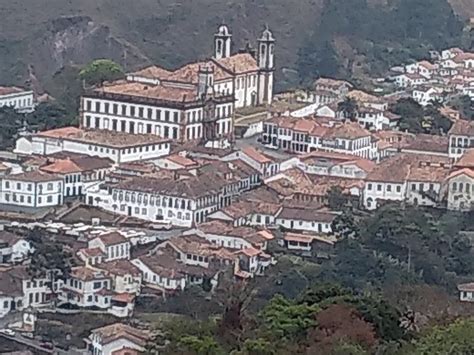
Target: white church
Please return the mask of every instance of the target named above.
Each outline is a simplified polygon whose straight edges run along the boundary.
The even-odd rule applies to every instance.
[[[135,134],[155,134],[170,140],[180,142],[197,141],[213,147],[226,147],[233,138],[235,108],[272,104],[274,72],[275,68],[274,55],[275,40],[271,31],[266,28],[258,39],[257,53],[241,52],[232,54],[232,35],[226,25],[220,25],[214,37],[214,55],[207,60],[188,64],[175,70],[170,70],[157,66],[151,66],[127,75],[126,79],[106,84],[81,98],[81,127],[87,129],[107,130]]]

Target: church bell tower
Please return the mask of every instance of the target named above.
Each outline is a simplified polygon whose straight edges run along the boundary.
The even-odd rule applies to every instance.
[[[230,57],[231,53],[231,47],[232,35],[229,31],[228,26],[224,25],[219,26],[218,31],[214,36],[214,55],[215,59],[220,59]]]
[[[258,55],[257,55],[259,70],[259,104],[271,104],[273,95],[273,85],[275,65],[274,58],[274,52],[275,40],[271,31],[266,27],[258,41]]]

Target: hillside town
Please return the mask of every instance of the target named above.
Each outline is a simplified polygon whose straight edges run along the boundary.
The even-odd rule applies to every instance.
[[[42,353],[111,355],[143,353],[156,334],[142,322],[130,322],[148,300],[163,304],[198,286],[212,296],[226,281],[236,286],[263,279],[277,267],[282,256],[326,264],[343,238],[336,226],[349,209],[366,217],[388,206],[408,206],[466,214],[474,209],[474,121],[454,102],[474,100],[474,54],[455,47],[432,53],[430,58],[393,67],[383,78],[371,78],[371,89],[338,78],[314,77],[312,87],[280,92],[275,91],[275,48],[279,41],[267,27],[255,41],[256,48],[234,52],[232,30],[221,24],[214,35],[214,52],[207,58],[170,70],[157,64],[128,73],[122,78],[88,86],[79,101],[78,124],[40,130],[25,128],[16,136],[13,149],[0,152],[0,334]],[[38,340],[39,319],[45,314],[108,317],[114,321],[91,329],[78,345],[62,348],[58,339]],[[38,102],[34,92],[26,88],[0,86],[0,105],[24,114],[33,112]],[[474,301],[474,279],[459,284],[453,291],[464,304]],[[404,102],[424,112],[417,131],[410,128],[411,113],[403,111]]]

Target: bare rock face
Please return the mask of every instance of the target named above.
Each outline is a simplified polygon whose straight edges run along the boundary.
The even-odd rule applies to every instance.
[[[74,16],[72,17],[62,17],[49,22],[46,26],[46,30],[41,32],[37,38],[31,45],[30,53],[35,53],[30,59],[34,65],[36,74],[40,80],[46,76],[50,76],[69,65],[83,65],[95,59],[102,58],[109,58],[123,65],[126,69],[146,65],[150,61],[138,50],[125,41],[117,38],[112,35],[109,27],[95,23],[89,16]]]

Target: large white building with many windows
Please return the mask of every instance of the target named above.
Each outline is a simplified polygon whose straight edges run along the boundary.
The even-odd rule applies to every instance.
[[[34,96],[33,91],[27,91],[23,89],[15,87],[4,87],[0,86],[0,107],[10,107],[21,113],[26,113],[34,111],[35,106],[34,103]]]
[[[170,141],[152,134],[131,134],[123,132],[115,132],[104,130],[86,130],[75,127],[65,127],[41,132],[30,136],[19,138],[16,142],[15,153],[25,155],[51,155],[56,153],[65,152],[76,153],[96,157],[107,158],[116,163],[123,163],[143,160],[156,159],[169,154],[170,150]]]
[[[232,36],[227,26],[221,25],[215,35],[215,49],[213,57],[207,60],[189,64],[172,71],[155,65],[127,75],[125,80],[109,83],[83,96],[81,102],[81,124],[83,128],[106,130],[136,134],[154,134],[176,141],[197,141],[213,147],[227,147],[233,138],[234,122],[234,110],[241,107],[271,104],[273,94],[274,50],[275,38],[267,28],[258,40],[258,53],[255,57],[251,52],[231,54]]]
[[[355,155],[367,159],[375,159],[377,156],[377,150],[372,138],[372,134],[357,123],[353,122],[343,122],[317,117],[298,118],[283,116],[278,116],[264,122],[264,127],[261,140],[262,143],[272,148],[276,148],[295,153],[308,153],[317,150]]]

